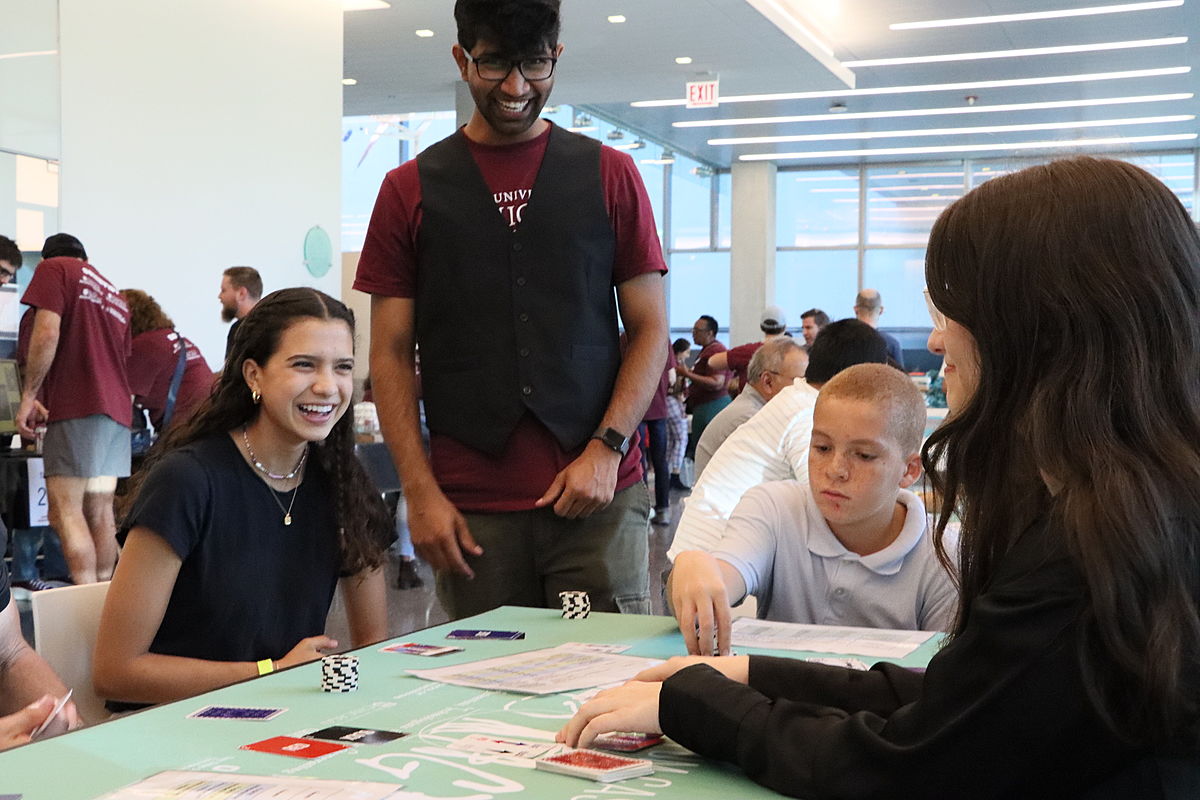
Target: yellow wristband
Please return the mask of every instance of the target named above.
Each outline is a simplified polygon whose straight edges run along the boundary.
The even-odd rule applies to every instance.
[[[258,673],[260,676],[268,674],[274,671],[274,664],[272,659],[264,659],[257,662]]]

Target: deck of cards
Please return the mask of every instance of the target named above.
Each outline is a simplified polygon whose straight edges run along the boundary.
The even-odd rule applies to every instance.
[[[606,783],[653,774],[653,764],[650,760],[625,757],[586,749],[579,749],[537,759],[534,763],[537,769]]]

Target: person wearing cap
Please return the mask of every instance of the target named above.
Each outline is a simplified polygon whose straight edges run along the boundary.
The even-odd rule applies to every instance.
[[[875,328],[887,344],[889,357],[900,369],[904,369],[903,353],[899,340],[890,334],[878,330],[878,321],[884,310],[881,295],[877,289],[864,288],[857,295],[853,309],[857,319]]]
[[[21,302],[35,309],[17,422],[22,437],[35,438],[37,428],[46,425],[43,445],[49,519],[59,534],[73,583],[79,584],[111,579],[117,553],[112,500],[118,477],[129,476],[132,409],[126,363],[131,351],[128,307],[116,288],[89,262],[82,244],[72,235],[61,233],[49,237]]]
[[[782,336],[760,344],[749,363],[747,383],[744,390],[725,408],[717,414],[705,429],[698,442],[695,457],[695,478],[700,478],[709,460],[721,445],[738,427],[756,414],[765,404],[798,379],[803,379],[808,365],[808,355],[796,340]]]
[[[748,365],[755,352],[766,342],[786,336],[787,322],[783,309],[773,305],[765,308],[760,318],[760,329],[764,335],[762,340],[743,344],[712,356],[709,363],[716,369],[722,370],[727,369],[734,373],[734,379],[729,382],[729,395],[735,398],[742,392],[748,381]],[[697,476],[699,473],[699,465],[697,465]]]
[[[647,534],[650,509],[635,433],[663,371],[662,342],[668,337],[663,284],[666,267],[644,183],[629,155],[541,119],[561,54],[559,0],[458,0],[453,8],[458,34],[451,55],[476,107],[466,125],[385,176],[368,228],[353,288],[372,294],[371,370],[381,427],[405,489],[414,547],[436,570],[438,596],[453,619],[505,604],[560,607],[559,590],[588,590],[593,610],[650,613]],[[428,457],[420,437],[414,355],[419,344],[424,415],[430,432]],[[630,341],[623,360],[617,342],[621,322]]]

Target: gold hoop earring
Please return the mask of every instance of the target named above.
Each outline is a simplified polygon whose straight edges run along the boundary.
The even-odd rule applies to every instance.
[[[251,393],[252,402],[257,406],[261,401],[261,395],[259,391],[254,388]]]

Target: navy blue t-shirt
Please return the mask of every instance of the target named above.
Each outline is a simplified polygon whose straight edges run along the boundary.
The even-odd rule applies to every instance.
[[[338,536],[331,486],[312,449],[291,512],[293,523],[285,527],[282,512],[272,493],[286,509],[293,494],[275,492],[258,477],[227,434],[198,441],[167,455],[146,479],[118,536],[123,545],[130,528],[143,526],[163,538],[183,560],[162,622],[149,650],[154,653],[221,661],[254,661],[281,658],[303,638],[322,634],[340,571]]]

